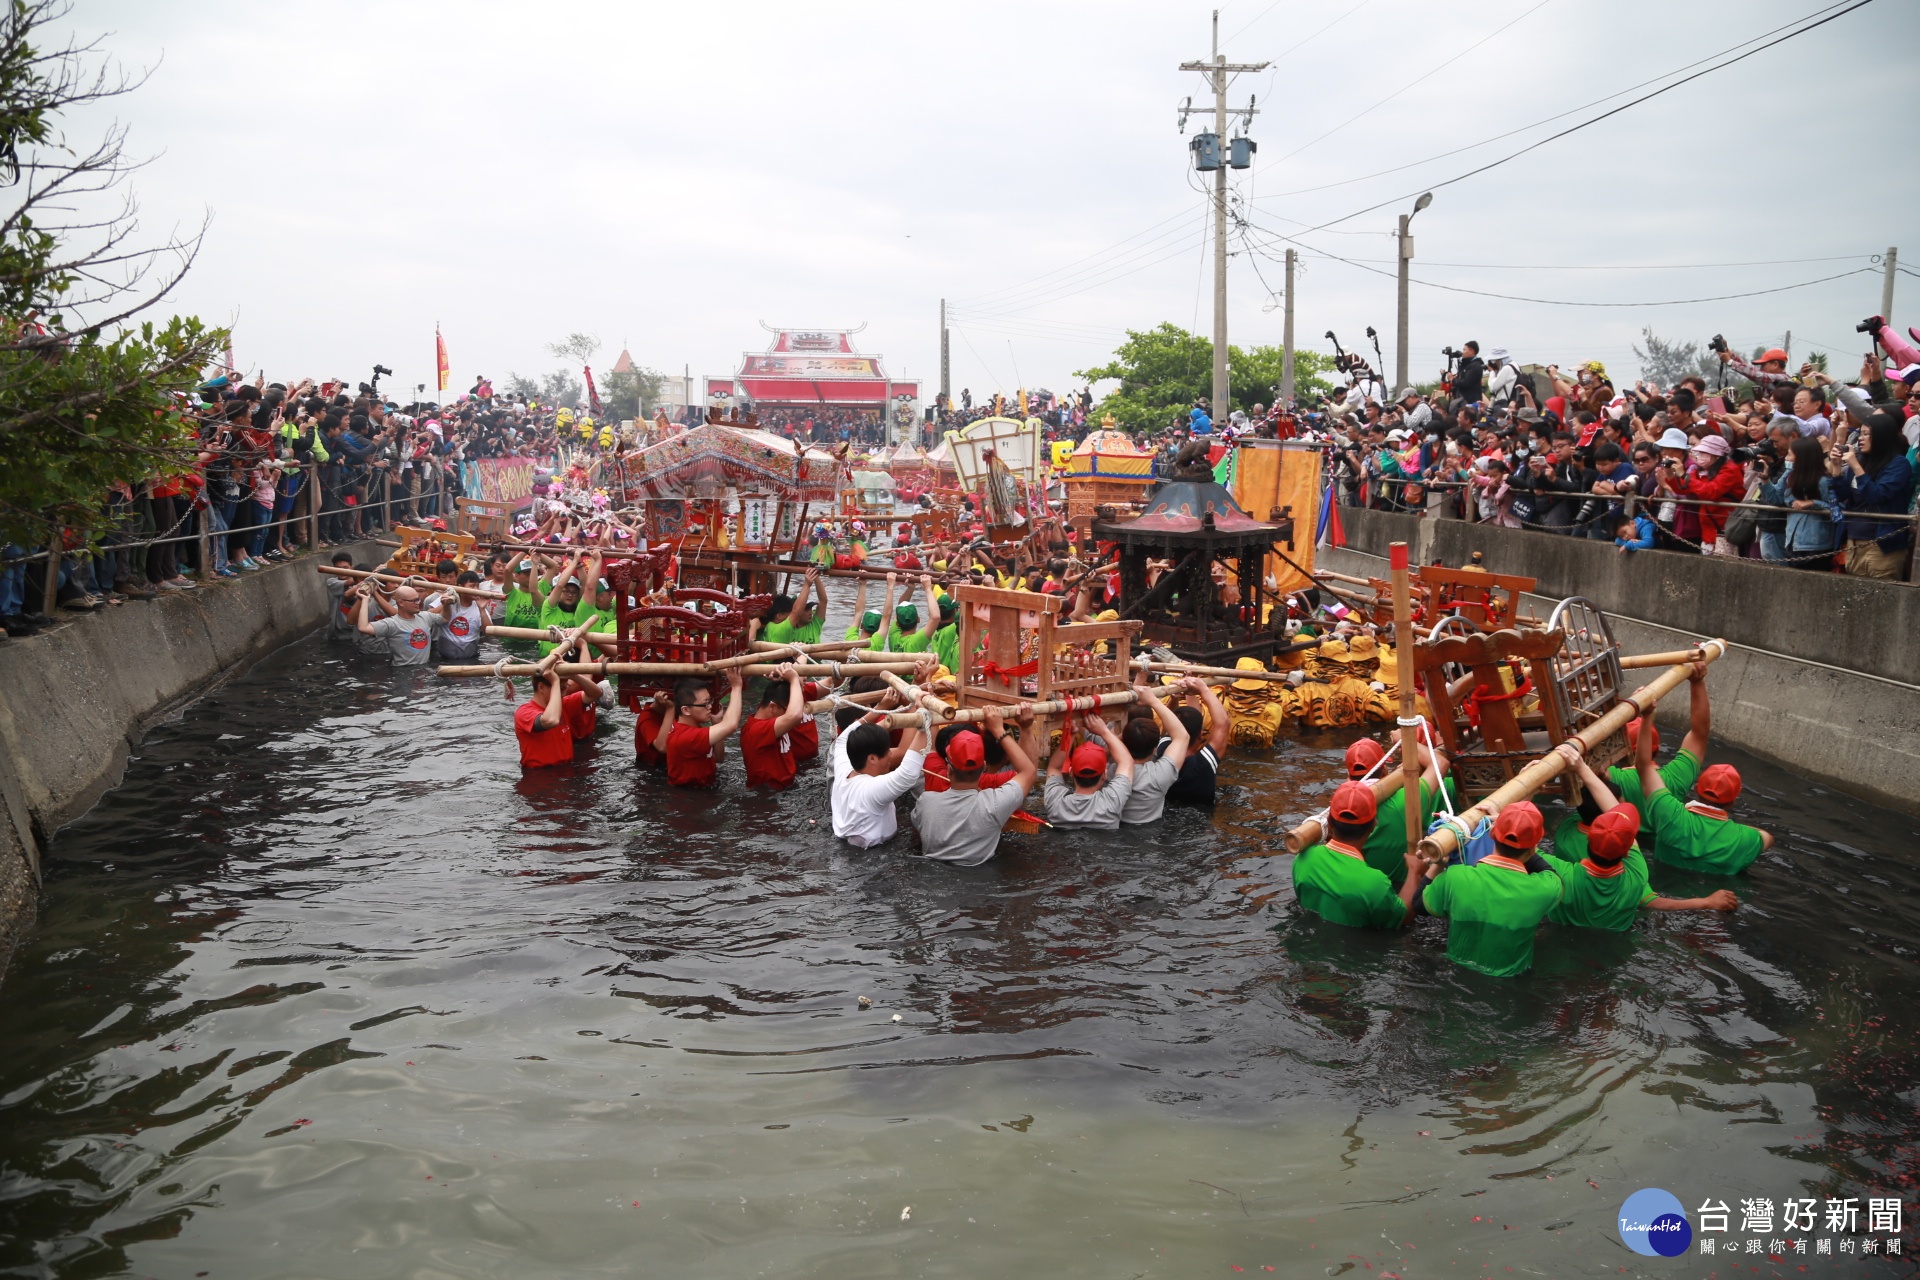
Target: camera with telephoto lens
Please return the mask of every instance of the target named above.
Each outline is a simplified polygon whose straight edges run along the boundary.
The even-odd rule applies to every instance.
[[[1872,316],[1856,325],[1856,333],[1877,334],[1884,323],[1884,318],[1879,316]]]
[[[1709,350],[1716,353],[1725,353],[1729,350],[1727,342],[1721,334],[1715,334],[1708,342]]]

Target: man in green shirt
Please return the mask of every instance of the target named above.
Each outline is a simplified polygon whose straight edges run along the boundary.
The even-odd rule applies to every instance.
[[[800,590],[787,604],[786,613],[768,624],[761,638],[775,644],[817,644],[822,638],[827,601],[824,583],[817,568],[808,568]],[[777,612],[786,597],[776,597],[774,604]]]
[[[535,579],[534,596],[540,611],[537,625],[543,629],[554,625],[569,630],[601,616],[592,603],[584,598],[583,582],[599,582],[601,558],[597,548],[582,561],[582,553],[576,552],[565,562],[553,580],[550,595],[547,581]],[[552,640],[542,640],[539,646],[541,656],[546,656],[556,646]]]
[[[499,614],[499,625],[520,628],[535,628],[539,626],[539,608],[530,589],[533,564],[531,559],[520,560],[507,585],[504,599]]]
[[[1689,729],[1678,752],[1659,772],[1666,787],[1678,795],[1685,795],[1692,790],[1701,772],[1710,734],[1710,702],[1705,681],[1706,663],[1695,661],[1689,674]],[[1608,779],[1612,790],[1622,801],[1635,805],[1640,813],[1642,825],[1638,838],[1641,845],[1658,858],[1651,821],[1651,814],[1635,767],[1631,764],[1609,769]],[[1659,747],[1659,733],[1645,717],[1628,722],[1626,733],[1630,750],[1636,751],[1643,726],[1651,733],[1654,751]]]
[[[1662,864],[1709,874],[1733,875],[1745,870],[1774,842],[1769,832],[1731,820],[1726,810],[1737,800],[1743,785],[1739,774],[1730,764],[1715,764],[1702,772],[1695,786],[1696,801],[1682,802],[1652,767],[1652,741],[1643,736],[1635,757],[1655,837],[1654,858]]]
[[[1585,791],[1581,806],[1593,804],[1598,810],[1589,822],[1579,825],[1578,856],[1568,851],[1575,842],[1556,834],[1555,847],[1560,856],[1542,855],[1562,883],[1563,897],[1547,918],[1555,924],[1628,931],[1643,908],[1661,911],[1700,910],[1732,911],[1739,905],[1736,895],[1724,889],[1699,899],[1671,899],[1656,895],[1649,887],[1649,869],[1634,840],[1641,821],[1636,806],[1616,800],[1585,760],[1577,745],[1568,741],[1555,748],[1579,776]]]
[[[1302,907],[1335,924],[1358,928],[1398,929],[1413,917],[1413,897],[1422,878],[1403,874],[1403,885],[1397,894],[1389,878],[1366,860],[1361,845],[1377,820],[1377,803],[1370,784],[1351,780],[1336,789],[1328,807],[1328,839],[1301,852],[1293,862],[1292,877],[1297,901]],[[1415,855],[1405,855],[1402,862],[1416,868],[1424,865]]]
[[[1457,963],[1495,977],[1519,976],[1532,966],[1536,928],[1562,898],[1561,880],[1533,852],[1544,833],[1544,820],[1533,802],[1521,800],[1508,805],[1494,820],[1492,836],[1497,849],[1473,864],[1451,864],[1426,886],[1422,899],[1429,914],[1449,918],[1448,957]]]
[[[1397,892],[1406,878],[1405,789],[1398,769],[1389,768],[1376,775],[1375,794],[1379,799],[1377,820],[1362,846],[1367,864],[1387,874]],[[1447,773],[1447,761],[1444,752],[1433,752],[1423,743],[1418,748],[1418,765],[1421,771],[1422,820],[1421,827],[1423,834],[1431,825],[1434,815],[1440,811],[1440,793],[1443,786],[1450,801],[1455,798],[1454,783]],[[1350,779],[1359,781],[1385,754],[1385,750],[1375,738],[1361,738],[1347,748],[1346,761]]]
[[[956,676],[959,672],[959,629],[957,613],[957,603],[951,595],[943,594],[938,597],[938,624],[933,632],[931,648],[941,665]]]
[[[889,652],[919,653],[929,651],[939,618],[938,602],[930,575],[922,574],[919,579],[926,605],[926,615],[923,622],[919,611],[909,600],[903,599],[894,611],[894,622],[882,647]]]

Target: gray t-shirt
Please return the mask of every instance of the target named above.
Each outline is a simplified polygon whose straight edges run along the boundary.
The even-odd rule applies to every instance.
[[[923,793],[915,805],[911,819],[920,836],[923,856],[964,866],[976,866],[988,860],[996,853],[1003,826],[1025,800],[1025,791],[1016,780],[988,790],[957,790]]]
[[[1143,824],[1158,821],[1163,815],[1168,790],[1179,777],[1180,768],[1163,754],[1153,759],[1136,763],[1131,788],[1120,813],[1120,821],[1124,824]]]
[[[1131,790],[1130,780],[1116,773],[1098,791],[1081,794],[1060,774],[1048,774],[1043,793],[1049,823],[1059,829],[1082,829],[1118,830],[1121,814]]]
[[[409,620],[395,615],[370,623],[376,637],[384,642],[391,662],[396,666],[425,666],[432,660],[432,635],[446,624],[441,614],[422,611]]]

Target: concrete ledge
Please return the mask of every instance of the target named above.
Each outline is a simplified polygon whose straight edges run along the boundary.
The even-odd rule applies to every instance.
[[[1777,596],[1778,578],[1817,579],[1821,575],[1732,564],[1699,568],[1748,571],[1736,602],[1722,598],[1713,613],[1701,611],[1692,627],[1673,627],[1647,619],[1635,609],[1645,597],[1646,583],[1635,580],[1615,612],[1618,579],[1576,584],[1570,594],[1584,595],[1602,608],[1624,652],[1668,652],[1700,638],[1721,636],[1734,646],[1710,668],[1714,736],[1842,792],[1906,813],[1920,815],[1920,686],[1766,649],[1740,639],[1744,611],[1765,613],[1804,606],[1790,595]],[[1320,548],[1317,562],[1329,570],[1361,576],[1385,576],[1385,543],[1403,537],[1397,533],[1381,543],[1382,557],[1348,549]],[[1669,697],[1655,715],[1660,725],[1682,731],[1686,722],[1685,697]],[[1563,596],[1542,593],[1529,598],[1530,612],[1545,618]],[[1489,549],[1489,567],[1499,571],[1532,574],[1524,564],[1495,562]],[[1836,638],[1830,657],[1852,660],[1851,641],[1841,648],[1838,629],[1830,624]],[[1649,682],[1657,671],[1627,672],[1632,688]],[[1598,543],[1589,547],[1613,563],[1629,559]],[[1867,582],[1892,592],[1914,594],[1913,587]],[[1386,519],[1418,526],[1430,522],[1388,514]],[[1448,521],[1435,523],[1473,530],[1479,527]],[[1693,568],[1686,557],[1659,556]],[[1556,545],[1573,540],[1536,535]]]
[[[1555,600],[1578,594],[1596,601],[1603,609],[1697,634],[1713,634],[1768,652],[1857,669],[1912,685],[1920,680],[1920,587],[1704,556],[1661,552],[1620,553],[1610,544],[1538,532],[1344,507],[1339,510],[1350,548],[1384,558],[1391,541],[1406,541],[1416,565],[1439,558],[1453,567],[1467,562],[1472,551],[1482,551],[1489,570],[1536,577],[1542,595]]]
[[[325,576],[315,573],[316,557],[308,556],[239,578],[83,615],[33,637],[0,641],[0,802],[7,820],[0,824],[0,974],[18,937],[33,918],[40,851],[59,828],[80,815],[122,778],[130,750],[153,724],[227,675],[324,624],[328,605]],[[383,561],[386,549],[368,543],[348,549],[360,560]]]

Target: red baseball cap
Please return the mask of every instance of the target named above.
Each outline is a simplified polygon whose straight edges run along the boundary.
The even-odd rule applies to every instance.
[[[1362,825],[1374,821],[1377,814],[1377,804],[1370,785],[1351,781],[1342,784],[1335,790],[1329,805],[1329,815],[1332,820],[1351,825]]]
[[[1370,738],[1363,738],[1352,743],[1346,751],[1344,759],[1350,779],[1360,779],[1386,754],[1385,750],[1377,740]]]
[[[1603,862],[1617,862],[1630,851],[1636,840],[1640,817],[1637,807],[1624,802],[1598,816],[1588,829],[1588,846],[1590,855]]]
[[[1510,804],[1495,818],[1492,833],[1496,842],[1509,848],[1529,850],[1536,846],[1545,834],[1544,820],[1539,809],[1530,801],[1522,800]]]
[[[1634,718],[1627,723],[1625,733],[1630,750],[1638,751],[1638,736],[1642,723],[1642,718]],[[1656,725],[1653,729],[1653,746],[1656,754],[1660,746],[1660,739],[1658,730]]]
[[[949,741],[945,753],[950,768],[963,772],[970,772],[983,768],[986,760],[983,741],[979,733],[972,730],[965,730],[955,734]]]
[[[822,686],[814,681],[802,680],[802,693],[804,698],[809,701],[818,700],[822,695]]]
[[[1081,779],[1103,775],[1108,765],[1108,752],[1102,744],[1094,742],[1083,742],[1071,752],[1068,762],[1068,772]]]
[[[1789,353],[1780,348],[1770,348],[1762,353],[1756,363],[1761,364],[1777,361],[1783,364],[1788,363],[1790,359]]]
[[[1703,771],[1696,784],[1696,792],[1703,799],[1717,806],[1725,807],[1738,799],[1743,787],[1741,776],[1733,766],[1722,763],[1709,766]]]

